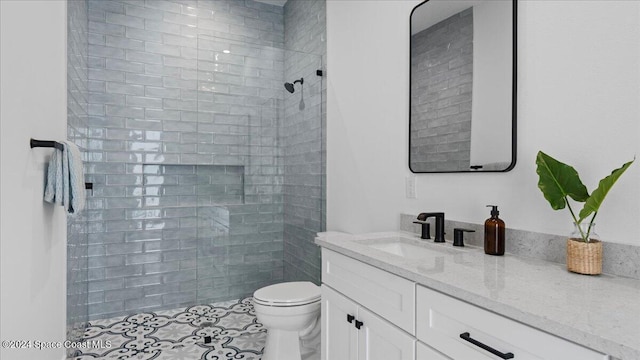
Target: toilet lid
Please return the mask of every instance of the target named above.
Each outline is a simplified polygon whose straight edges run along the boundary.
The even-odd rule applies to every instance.
[[[285,282],[264,287],[254,292],[254,300],[260,303],[264,303],[283,306],[288,305],[290,306],[303,304],[312,302],[320,299],[321,295],[320,287],[310,282]]]

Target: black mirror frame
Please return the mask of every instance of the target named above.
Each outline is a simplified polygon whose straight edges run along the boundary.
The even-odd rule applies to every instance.
[[[411,83],[412,73],[411,66],[409,66],[409,122],[408,155],[408,166],[410,171],[415,174],[436,173],[501,173],[510,171],[515,167],[517,159],[517,13],[518,0],[512,0],[512,16],[513,20],[512,25],[512,94],[512,129],[511,133],[512,139],[512,159],[510,164],[506,169],[502,170],[472,171],[474,170],[458,171],[414,171],[411,166],[411,90]],[[413,8],[410,14],[409,23],[409,59],[411,59],[412,44],[411,27],[411,18],[416,9],[430,1],[425,0]]]

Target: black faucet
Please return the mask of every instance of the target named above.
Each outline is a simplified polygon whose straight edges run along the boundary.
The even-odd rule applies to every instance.
[[[426,221],[427,218],[431,217],[435,217],[435,235],[434,242],[440,243],[445,242],[445,237],[444,239],[445,231],[444,233],[445,216],[444,212],[435,212],[431,213],[420,213],[417,219],[420,221]]]

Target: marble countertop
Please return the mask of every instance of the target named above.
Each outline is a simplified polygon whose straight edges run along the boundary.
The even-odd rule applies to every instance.
[[[435,243],[430,240],[422,240],[416,235],[406,232],[394,232],[354,235],[343,233],[326,232],[318,234],[316,244],[377,267],[454,297],[547,332],[620,359],[640,359],[640,280],[607,275],[591,276],[569,273],[563,265],[539,260],[528,259],[507,254],[503,256],[486,256],[481,248],[467,246],[463,248],[452,247],[450,240],[445,243]],[[426,251],[418,258],[411,259],[373,248],[371,244],[382,243],[401,236],[405,242],[423,247]]]

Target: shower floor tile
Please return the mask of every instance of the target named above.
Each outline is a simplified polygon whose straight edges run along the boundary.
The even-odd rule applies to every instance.
[[[266,329],[257,321],[251,298],[246,298],[241,300],[162,311],[139,313],[123,317],[92,321],[85,331],[84,339],[88,344],[92,344],[91,348],[80,349],[72,360],[102,359],[100,360],[115,359],[193,360],[197,359],[210,360],[259,360],[266,340]]]

